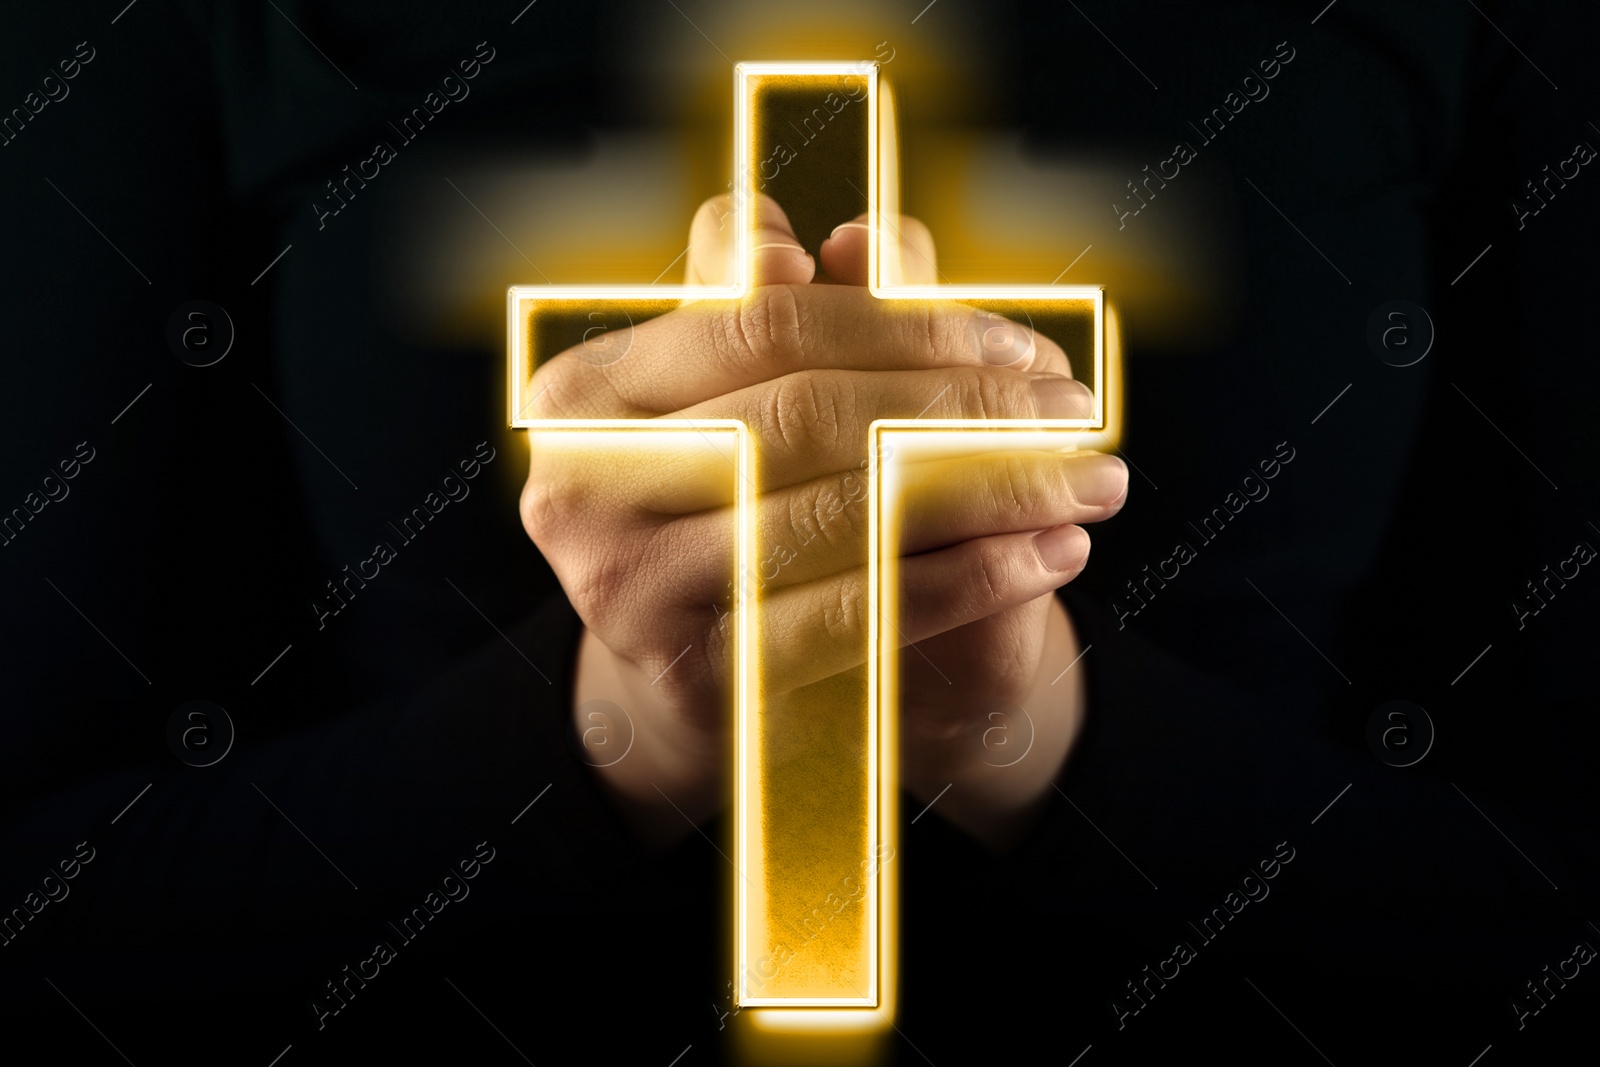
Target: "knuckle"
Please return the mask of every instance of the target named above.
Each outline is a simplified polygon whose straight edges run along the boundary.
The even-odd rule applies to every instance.
[[[769,394],[768,425],[782,447],[796,453],[808,452],[819,442],[833,441],[838,434],[840,415],[840,400],[836,389],[821,375],[805,372],[787,375],[778,380]]]
[[[736,313],[728,322],[739,352],[744,360],[760,362],[776,361],[781,365],[794,365],[801,351],[803,333],[799,300],[792,286],[774,285],[760,288],[752,297],[741,302]]]
[[[562,526],[568,513],[566,495],[562,490],[564,479],[541,476],[536,470],[524,486],[519,498],[519,512],[525,529],[531,539],[543,550],[547,550]]]
[[[863,632],[866,601],[860,583],[845,580],[839,584],[837,598],[825,606],[822,615],[822,623],[825,633],[830,640],[837,643],[845,643],[853,640]]]
[[[604,624],[621,606],[638,600],[629,594],[639,574],[662,569],[660,560],[665,547],[657,536],[660,530],[644,531],[632,526],[626,534],[597,535],[597,530],[617,530],[623,516],[612,514],[598,522],[590,488],[569,469],[552,466],[549,470],[535,469],[519,496],[519,513],[526,531],[545,558],[579,615],[592,625]]]
[[[981,543],[972,554],[968,575],[968,595],[973,609],[984,609],[1006,601],[1014,586],[1013,573],[1009,560],[999,546]]]
[[[976,371],[964,375],[963,386],[959,397],[963,418],[985,420],[1012,419],[1026,416],[1031,408],[1031,399],[1025,395],[1027,384],[1019,380],[1007,380],[1015,376],[1003,377],[992,372]]]
[[[531,397],[527,405],[527,414],[535,419],[545,420],[560,418],[566,407],[564,400],[572,391],[573,364],[575,360],[569,355],[564,353],[547,361],[538,367],[530,382]]]
[[[529,384],[530,395],[524,406],[524,413],[537,420],[549,421],[586,418],[614,417],[633,408],[625,401],[604,366],[595,364],[582,357],[586,349],[580,344],[564,351],[540,364]],[[629,335],[618,343],[625,346],[632,344],[632,333],[631,329],[616,332]]]
[[[1002,459],[995,468],[993,480],[995,493],[1001,504],[1008,509],[1023,515],[1032,515],[1040,499],[1040,489],[1033,466],[1017,456],[1009,456]]]
[[[830,551],[855,548],[861,541],[860,515],[841,484],[837,490],[831,480],[812,493],[796,502],[796,506],[803,506],[806,513],[792,517],[797,530],[809,519],[809,526],[817,531]]]
[[[930,302],[917,301],[905,309],[904,327],[908,332],[910,341],[931,356],[939,356],[948,344],[950,331],[947,327],[947,316]]]
[[[929,302],[921,305],[919,327],[928,350],[941,363],[961,362],[973,346],[972,309]]]

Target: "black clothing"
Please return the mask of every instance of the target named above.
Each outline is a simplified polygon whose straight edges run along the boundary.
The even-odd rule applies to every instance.
[[[0,15],[9,124],[0,156],[7,219],[3,453],[0,601],[5,604],[0,906],[0,994],[17,1045],[142,1062],[323,1062],[394,1052],[477,1063],[577,1059],[702,1063],[727,1055],[726,867],[716,823],[659,858],[640,851],[566,740],[577,619],[516,518],[524,446],[503,424],[503,285],[538,280],[495,231],[521,195],[495,168],[582,150],[591,127],[678,120],[637,102],[634,40],[718,65],[728,11],[547,3],[505,12],[421,4],[145,3],[119,13],[37,6]],[[1129,297],[1125,454],[1136,465],[1128,508],[1095,533],[1092,566],[1063,593],[1086,647],[1090,717],[1049,810],[1021,847],[996,857],[933,814],[903,828],[902,1010],[889,1046],[896,1062],[1129,1062],[1227,1047],[1270,1062],[1474,1062],[1541,1062],[1600,995],[1575,945],[1598,946],[1591,656],[1595,596],[1575,544],[1599,545],[1593,404],[1600,382],[1586,319],[1600,202],[1576,145],[1595,146],[1595,15],[1551,3],[1108,4],[895,13],[907,108],[954,47],[937,20],[971,29],[985,79],[963,121],[1020,127],[1036,160],[1126,165],[1128,183],[1092,181],[1110,203],[1073,280],[1199,269],[1186,293],[1223,294],[1190,335],[1158,319],[1162,298]],[[516,273],[485,278],[483,310],[441,338],[406,318],[402,283],[429,244],[414,220],[461,229]],[[195,698],[224,706],[239,736],[215,766],[185,767],[165,742],[173,710]],[[1426,759],[1398,770],[1368,747],[1369,719],[1393,698],[1426,707],[1436,734]],[[227,308],[233,348],[206,369],[180,363],[166,339],[176,308],[198,298]],[[1368,335],[1397,299],[1425,308],[1437,340],[1414,366]],[[475,456],[481,467],[414,537],[393,525]],[[396,154],[346,200],[333,190],[382,137]],[[420,136],[392,126],[436,91],[450,98]],[[375,540],[395,554],[370,577]]]

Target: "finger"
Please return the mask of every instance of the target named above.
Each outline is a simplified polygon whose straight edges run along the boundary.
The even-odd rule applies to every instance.
[[[699,588],[725,580],[719,561],[731,552],[735,526],[731,509],[738,486],[729,454],[688,438],[647,465],[579,450],[565,455],[540,454],[522,500],[526,523],[530,514],[561,516],[577,541],[644,524],[653,526],[651,552],[678,563],[690,587]],[[1127,467],[1119,458],[1092,452],[1016,451],[906,464],[900,474],[901,554],[910,555],[993,534],[1107,520],[1123,508],[1128,490]],[[756,539],[750,581],[779,586],[801,583],[859,565],[869,550],[865,501],[869,491],[867,472],[854,466],[761,493],[756,509]]]
[[[772,198],[760,194],[752,204],[754,212],[751,255],[751,269],[755,285],[804,284],[812,281],[816,271],[816,263],[800,244],[785,213]],[[690,285],[732,285],[738,281],[735,248],[739,225],[745,225],[733,210],[733,197],[719,196],[702,203],[691,224],[685,282]]]
[[[741,485],[737,437],[729,431],[684,429],[665,432],[604,432],[529,431],[530,466],[519,504],[525,527],[541,549],[553,544],[571,545],[582,555],[622,543],[639,529],[663,524],[687,513],[723,510],[733,526],[730,510]],[[686,558],[701,549],[685,546]]]
[[[990,536],[1107,520],[1121,510],[1127,494],[1127,470],[1118,458],[1087,452],[1066,456],[1053,453],[1013,454],[1014,463],[1002,458],[956,478],[948,461],[915,473],[904,495],[898,555],[907,557]],[[769,591],[800,585],[859,568],[870,550],[866,473],[851,469],[763,495],[756,511],[755,551],[742,585],[748,591]],[[652,551],[677,562],[687,589],[709,589],[725,583],[735,534],[731,510],[722,508],[682,517],[653,531]]]
[[[908,555],[1007,530],[1036,529],[1059,524],[1102,521],[1118,513],[1125,503],[1129,485],[1127,465],[1116,456],[1086,451],[1065,453],[1010,451],[946,460],[906,464],[900,476],[901,552]]]
[[[1037,349],[1035,332],[996,313],[985,312],[982,333],[984,361],[990,365],[1049,372],[1072,377],[1070,363],[1055,345]],[[881,239],[882,256],[891,256],[898,249],[899,263],[887,262],[881,268],[882,277],[906,285],[932,285],[943,280],[938,271],[933,238],[926,225],[912,216],[900,216],[898,224],[884,223]],[[818,256],[829,279],[847,284],[866,285],[868,280],[868,244],[871,228],[866,213],[838,226],[820,248]]]
[[[785,376],[684,409],[678,417],[696,419],[739,419],[754,432],[759,457],[757,487],[766,491],[857,466],[865,456],[871,424],[878,419],[1022,420],[1084,418],[1095,413],[1095,396],[1085,385],[1057,375],[1021,373],[984,366],[920,371],[866,371],[822,370]]]
[[[1068,524],[1087,524],[1106,520],[1121,511],[1127,495],[1127,469],[1117,457],[1096,454],[1015,453],[956,464],[945,462],[907,465],[898,502],[901,514],[897,554],[906,558],[983,538]],[[868,489],[865,473],[852,470],[766,495],[757,511],[757,578],[772,589],[803,583],[861,565],[871,547],[866,500]],[[676,529],[681,522],[662,532],[668,542],[690,532]],[[688,524],[691,530],[703,517],[694,515]]]
[[[1088,559],[1089,537],[1080,527],[1070,526],[986,537],[901,561],[902,592],[897,621],[886,617],[883,622],[893,627],[891,639],[905,646],[1037,599],[1077,577]],[[777,691],[789,691],[850,669],[864,662],[869,620],[866,568],[858,568],[846,574],[779,591],[763,602],[761,656]]]
[[[532,412],[539,419],[639,417],[674,413],[716,397],[807,369],[894,370],[986,365],[996,324],[992,314],[950,301],[880,300],[856,286],[785,285],[759,287],[741,301],[705,300],[618,332],[626,356],[603,366],[579,358],[574,350],[558,355],[539,368]],[[1029,340],[1022,347],[1030,356],[1009,365],[1014,370],[1066,368],[1066,354],[1050,339],[1014,325]]]
[[[905,284],[934,284],[939,280],[935,247],[931,232],[920,220],[910,216],[900,216],[897,222],[891,222],[884,216],[881,251],[885,255],[899,254],[899,280]],[[819,257],[828,279],[843,284],[862,286],[868,285],[868,244],[871,228],[869,215],[865,213],[835,228],[819,249]],[[890,266],[884,272],[892,280],[898,276]]]

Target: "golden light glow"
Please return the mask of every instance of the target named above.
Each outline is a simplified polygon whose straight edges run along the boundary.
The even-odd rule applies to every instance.
[[[618,455],[677,455],[710,448],[732,467],[737,532],[733,608],[737,683],[735,715],[733,949],[735,998],[760,1030],[791,1033],[881,1030],[893,1020],[897,948],[898,702],[898,469],[912,459],[990,447],[1041,449],[1110,448],[1121,420],[1120,370],[1114,319],[1098,286],[907,285],[899,234],[899,160],[892,98],[873,61],[854,63],[743,63],[735,71],[732,286],[516,286],[508,292],[510,422],[531,429],[534,448],[602,448]],[[1091,418],[1013,421],[904,418],[874,421],[867,481],[869,626],[859,672],[781,694],[763,684],[759,591],[749,579],[761,554],[755,515],[758,462],[752,432],[735,420],[536,419],[535,368],[559,350],[548,324],[562,316],[587,315],[605,335],[621,324],[601,320],[620,313],[629,325],[691,302],[741,299],[749,289],[754,197],[789,165],[796,152],[768,151],[779,106],[796,93],[827,91],[841,113],[853,104],[865,112],[864,144],[847,145],[837,133],[830,148],[844,159],[840,176],[854,186],[851,168],[864,179],[859,192],[868,213],[869,290],[884,300],[951,300],[1065,324],[1065,346],[1076,375],[1092,388],[1098,402]],[[814,222],[785,202],[803,242]],[[803,138],[813,131],[803,112],[785,120]],[[587,357],[599,367],[618,355],[601,346]],[[808,147],[806,166],[815,166],[823,150]],[[829,124],[829,114],[818,107],[816,132]]]

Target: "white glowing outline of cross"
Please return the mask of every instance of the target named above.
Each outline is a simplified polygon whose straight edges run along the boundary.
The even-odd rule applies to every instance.
[[[870,62],[746,62],[735,66],[734,199],[735,285],[527,285],[508,288],[508,394],[511,426],[545,433],[590,431],[733,433],[736,439],[736,574],[745,575],[755,550],[755,501],[749,475],[754,469],[754,445],[748,426],[737,420],[653,419],[534,419],[523,414],[537,396],[525,398],[535,365],[526,328],[536,301],[606,301],[737,300],[747,295],[752,235],[743,210],[754,194],[750,177],[751,78],[767,75],[824,76],[857,75],[868,80],[868,216],[874,219],[898,216],[898,183],[887,188],[880,155],[896,148],[880,140],[879,64]],[[869,291],[879,299],[1052,301],[1092,300],[1094,309],[1095,414],[1086,418],[1037,420],[882,419],[871,423],[869,489],[868,856],[895,839],[895,827],[882,817],[898,784],[884,773],[881,751],[887,720],[882,713],[885,666],[899,646],[886,647],[879,628],[896,568],[883,566],[892,553],[885,544],[883,475],[878,458],[893,433],[988,430],[1076,431],[1074,444],[1091,448],[1116,439],[1107,412],[1118,408],[1119,375],[1108,372],[1105,294],[1100,286],[1016,285],[885,285],[880,226],[870,226],[868,267]],[[743,589],[735,589],[736,660],[736,858],[752,825],[748,807],[755,790],[743,741],[759,713],[760,695],[755,664],[755,611],[743,611]],[[870,986],[864,998],[738,996],[739,1007],[888,1009],[880,1000],[881,979],[894,955],[892,906],[882,871],[875,868],[862,906],[867,907],[871,962]],[[737,883],[736,975],[748,976],[748,903],[742,877]]]

